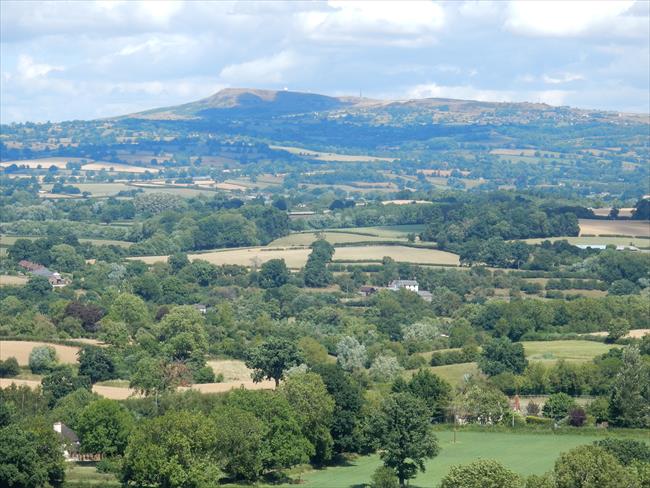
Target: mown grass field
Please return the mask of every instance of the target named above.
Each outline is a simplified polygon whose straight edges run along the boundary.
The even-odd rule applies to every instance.
[[[426,472],[420,474],[408,484],[412,488],[430,488],[436,486],[453,465],[468,463],[480,458],[487,459],[495,459],[521,475],[540,474],[551,470],[559,454],[580,445],[588,444],[604,436],[602,435],[562,434],[556,435],[544,433],[477,432],[461,431],[457,433],[457,442],[453,444],[453,432],[445,430],[437,433],[441,450],[439,456],[426,462]],[[382,463],[378,455],[360,457],[349,462],[346,466],[334,467],[307,472],[300,476],[301,486],[312,488],[357,488],[369,485],[373,472]]]
[[[650,236],[650,221],[618,220],[606,220],[584,219],[579,219],[580,230],[580,234],[597,235],[601,235],[646,236]]]
[[[359,262],[380,261],[383,257],[388,256],[398,262],[406,262],[433,265],[459,266],[459,257],[453,253],[432,249],[384,245],[365,245],[363,246],[345,247],[337,248],[333,260],[335,262]],[[241,248],[195,254],[189,256],[191,260],[201,259],[217,265],[228,264],[236,264],[246,266],[258,265],[270,260],[279,258],[284,259],[289,268],[299,268],[304,266],[310,252],[310,248],[290,249],[277,249],[262,247],[255,248]],[[166,261],[167,256],[144,256],[135,258],[149,264]]]
[[[608,245],[614,245],[633,246],[641,248],[650,248],[650,238],[634,237],[608,237],[586,236],[575,237],[571,236],[565,237],[539,238],[527,239],[523,241],[529,244],[538,244],[546,240],[553,242],[562,240],[566,240],[573,245],[597,245],[601,244]]]
[[[526,355],[529,361],[535,361],[554,362],[561,359],[571,362],[584,362],[592,360],[594,357],[605,353],[610,349],[615,346],[598,342],[575,340],[563,340],[561,341],[539,341],[523,342]]]
[[[59,362],[63,364],[77,364],[77,353],[80,348],[78,347],[42,342],[3,340],[0,343],[0,360],[5,360],[9,357],[15,357],[20,366],[24,366],[28,365],[30,353],[34,347],[46,345],[52,346],[56,351]]]

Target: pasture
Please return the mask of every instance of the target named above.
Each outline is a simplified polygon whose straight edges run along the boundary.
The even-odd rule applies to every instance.
[[[369,262],[378,261],[387,256],[398,262],[406,262],[432,265],[459,266],[459,257],[455,254],[434,249],[384,245],[365,245],[350,247],[340,247],[336,249],[333,262]],[[300,268],[304,266],[311,251],[307,248],[291,249],[257,247],[253,248],[240,248],[189,255],[190,260],[202,259],[216,265],[233,264],[248,266],[259,265],[272,259],[284,259],[289,268]],[[167,256],[144,256],[131,258],[140,260],[148,264],[166,261]]]
[[[615,346],[598,342],[577,340],[561,340],[559,341],[539,341],[521,342],[523,343],[527,359],[531,361],[554,362],[561,359],[570,362],[586,362],[591,360],[596,356],[606,353],[610,349]]]
[[[15,357],[20,366],[27,366],[29,361],[29,356],[33,348],[39,346],[48,345],[55,348],[59,363],[64,364],[76,364],[79,347],[48,343],[44,342],[36,342],[16,340],[2,340],[0,343],[0,360],[5,360],[9,357]]]
[[[620,220],[606,220],[584,219],[579,219],[580,231],[580,235],[586,234],[591,235],[638,236],[646,236],[650,237],[650,221]]]
[[[456,436],[456,443],[453,442],[454,434],[449,429],[436,432],[441,449],[438,456],[426,462],[426,471],[420,474],[408,484],[413,488],[433,487],[437,485],[453,465],[468,463],[478,459],[495,459],[514,471],[522,475],[541,474],[552,469],[559,454],[581,445],[590,443],[606,435],[617,435],[611,432],[604,432],[600,434],[563,434],[520,432],[473,432],[460,429]],[[350,459],[345,465],[310,471],[300,475],[300,486],[311,488],[352,488],[368,486],[374,471],[382,463],[377,454]]]

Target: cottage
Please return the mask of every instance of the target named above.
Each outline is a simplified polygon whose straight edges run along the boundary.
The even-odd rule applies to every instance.
[[[365,286],[361,286],[359,290],[359,294],[365,297],[366,297],[375,293],[378,291],[378,287],[363,285]]]
[[[397,291],[401,289],[406,289],[417,293],[419,290],[419,283],[415,280],[394,280],[389,283],[387,288],[392,291]]]
[[[203,314],[205,314],[207,313],[207,309],[208,307],[204,304],[197,303],[192,306],[199,312]]]

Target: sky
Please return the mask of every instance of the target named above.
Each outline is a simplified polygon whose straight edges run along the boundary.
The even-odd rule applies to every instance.
[[[1,123],[101,118],[197,100],[226,87],[285,89],[333,95],[360,95],[375,98],[401,99],[438,97],[501,101],[526,101],[628,112],[650,113],[650,1],[460,1],[446,2],[422,1],[226,2],[174,1],[0,1],[0,117]]]

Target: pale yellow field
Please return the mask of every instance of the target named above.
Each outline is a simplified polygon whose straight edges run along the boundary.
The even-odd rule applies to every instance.
[[[251,370],[247,368],[244,362],[239,360],[210,360],[206,362],[213,370],[216,375],[223,374],[224,378],[224,382],[237,381],[247,381],[251,379]]]
[[[27,366],[29,361],[29,356],[33,348],[38,346],[49,345],[53,347],[56,351],[59,363],[64,364],[73,364],[77,363],[77,354],[80,348],[78,347],[41,342],[2,340],[0,343],[0,360],[5,360],[9,357],[15,357],[20,366]]]
[[[146,168],[142,167],[109,162],[92,162],[94,163],[89,163],[82,166],[81,169],[85,171],[98,171],[103,170],[116,172],[131,173],[142,174],[146,172],[155,173],[159,172],[159,170],[155,168]]]
[[[413,248],[402,246],[368,246],[343,247],[337,248],[334,257],[334,261],[380,260],[384,257],[390,257],[396,261],[426,264],[455,266],[459,266],[459,259],[457,255],[447,252],[433,249],[419,248]],[[284,259],[289,268],[299,268],[304,266],[310,252],[309,248],[293,249],[258,248],[231,249],[190,255],[190,260],[201,259],[216,265],[231,264],[246,266],[259,265],[272,259]],[[137,259],[149,264],[166,261],[167,256],[144,256],[130,259]]]
[[[323,232],[324,238],[332,244],[375,241],[399,240],[406,241],[406,237],[398,237],[390,239],[384,237],[376,236],[362,235],[353,233],[337,232]],[[312,232],[296,233],[277,239],[269,244],[270,247],[289,246],[310,246],[317,238],[317,233]]]
[[[20,167],[26,167],[32,169],[36,169],[40,168],[47,169],[52,166],[54,166],[60,169],[65,169],[67,161],[76,162],[81,162],[80,158],[53,157],[51,158],[31,159],[23,160],[18,160],[8,161],[0,163],[0,167],[7,167],[13,164],[15,164]]]
[[[577,245],[597,245],[602,244],[607,245],[611,244],[616,245],[633,246],[641,248],[645,248],[650,247],[650,238],[626,237],[594,237],[588,236],[574,237],[571,236],[567,237],[535,238],[523,240],[529,244],[538,244],[546,240],[548,240],[552,242],[560,240],[567,240],[570,244]]]
[[[92,196],[101,197],[114,195],[121,191],[132,190],[132,187],[123,183],[81,183],[79,184],[75,183],[74,186],[80,189],[82,193],[87,192],[91,193]],[[50,190],[52,185],[43,185],[43,189]]]
[[[220,183],[216,183],[215,186],[218,189],[232,191],[243,191],[247,190],[247,187],[242,185],[231,183],[226,182],[222,182]]]
[[[12,286],[23,285],[28,282],[28,278],[23,276],[0,275],[0,286]]]
[[[15,164],[20,167],[26,167],[32,169],[36,169],[40,168],[45,169],[54,166],[60,169],[66,169],[66,162],[78,162],[87,161],[80,158],[53,157],[49,158],[22,160],[17,160],[0,163],[0,166],[5,167]],[[118,163],[97,161],[92,161],[82,165],[81,169],[85,171],[99,171],[103,169],[107,171],[134,173],[140,174],[148,171],[153,173],[160,170],[153,168],[146,168]]]
[[[598,216],[602,216],[604,217],[609,216],[611,209],[610,207],[604,207],[602,208],[592,208],[593,213]],[[633,208],[620,208],[618,215],[620,217],[631,217]]]
[[[293,154],[300,155],[314,159],[324,161],[353,162],[391,162],[395,160],[395,158],[389,158],[364,155],[346,155],[342,154],[321,152],[297,147],[277,146],[268,146],[272,149],[283,150]]]
[[[624,338],[641,338],[646,335],[650,334],[650,329],[636,329],[630,331]],[[608,335],[609,333],[605,331],[595,332],[587,334],[581,334],[584,335],[588,335],[599,336],[603,337]]]
[[[583,219],[579,219],[580,229],[580,234],[605,235],[645,236],[650,236],[650,221],[616,220],[605,220]]]

